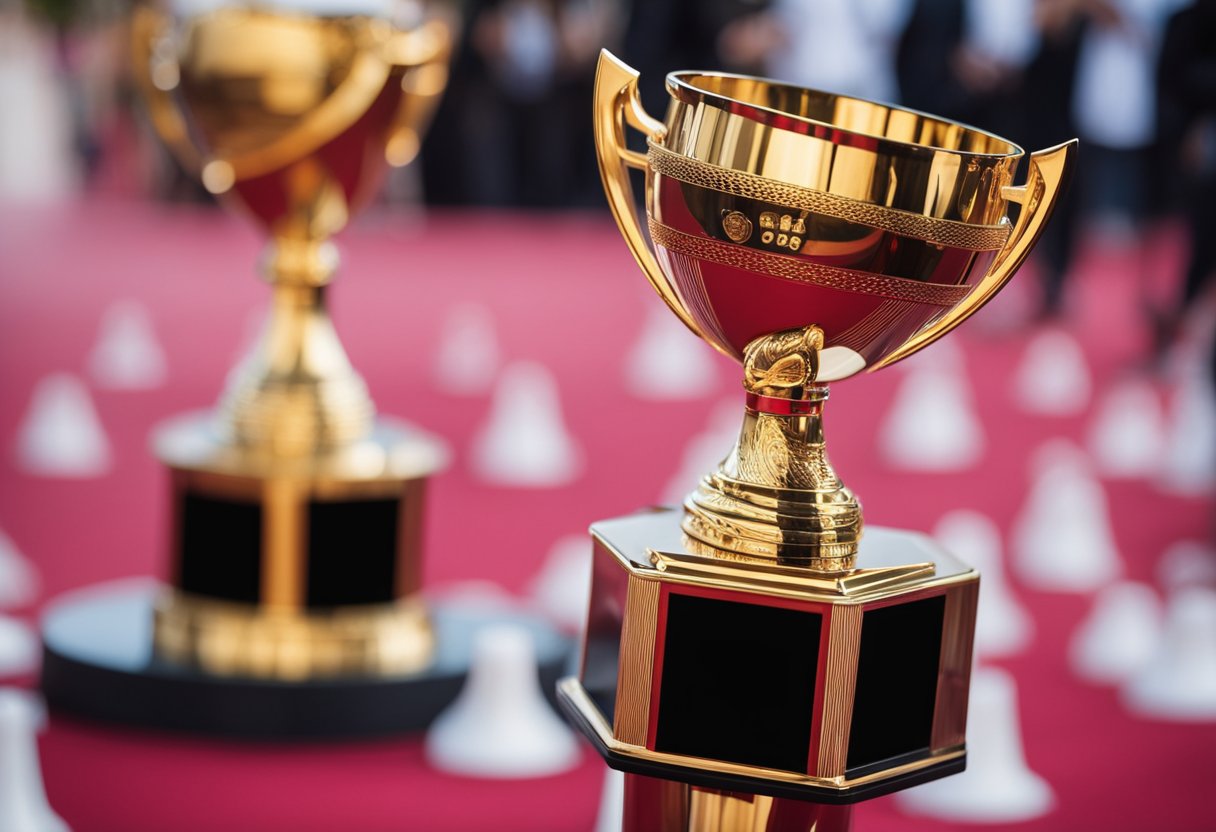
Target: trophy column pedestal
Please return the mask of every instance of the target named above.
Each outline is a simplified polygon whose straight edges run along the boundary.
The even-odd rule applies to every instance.
[[[193,414],[170,421],[155,433],[156,452],[170,470],[172,484],[169,586],[127,582],[91,589],[60,600],[45,615],[43,689],[51,707],[104,721],[242,737],[345,737],[422,730],[458,693],[471,662],[473,634],[479,627],[509,619],[534,633],[542,683],[551,690],[569,653],[569,642],[538,618],[429,605],[420,593],[423,502],[426,480],[445,462],[446,452],[439,441],[398,423],[380,419],[366,437],[306,456],[263,454],[226,442],[214,431],[212,414]]]

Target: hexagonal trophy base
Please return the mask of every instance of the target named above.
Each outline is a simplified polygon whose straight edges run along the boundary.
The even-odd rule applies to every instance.
[[[565,712],[615,769],[709,788],[836,804],[853,803],[963,770],[965,763],[964,733],[979,575],[918,533],[869,527],[862,541],[856,570],[834,576],[798,568],[691,555],[683,545],[679,512],[666,509],[594,524],[593,587],[580,674],[559,683],[559,700]]]

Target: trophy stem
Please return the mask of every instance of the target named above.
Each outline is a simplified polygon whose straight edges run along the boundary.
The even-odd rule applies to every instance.
[[[625,774],[624,832],[655,830],[662,832],[847,832],[851,829],[852,807],[820,804],[800,800],[695,787],[681,782],[633,774]]]
[[[685,502],[683,528],[691,551],[708,556],[769,561],[825,573],[843,573],[855,567],[862,523],[860,503],[835,473],[827,458],[821,413],[828,396],[827,386],[814,386],[823,333],[815,326],[759,338],[747,348],[745,384],[747,403],[738,443],[716,471],[706,476]]]
[[[264,273],[274,289],[268,320],[259,342],[233,373],[220,405],[221,428],[236,444],[291,455],[313,452],[342,445],[369,434],[375,410],[364,382],[352,366],[334,328],[326,306],[326,287],[337,266],[337,253],[331,242],[278,240],[270,244]]]

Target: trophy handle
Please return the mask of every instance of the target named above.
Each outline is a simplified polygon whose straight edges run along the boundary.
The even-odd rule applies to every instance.
[[[1006,199],[1021,204],[1021,211],[1012,232],[987,273],[962,302],[873,366],[871,370],[882,368],[912,355],[952,330],[994,297],[1020,267],[1037,241],[1063,191],[1074,163],[1078,142],[1074,139],[1057,146],[1030,154],[1027,181],[1021,186],[1004,186],[1001,193]]]
[[[637,83],[640,74],[603,48],[599,56],[594,89],[594,132],[599,169],[611,212],[635,259],[652,286],[668,306],[693,333],[704,338],[703,333],[684,307],[661,267],[643,231],[637,215],[629,169],[648,170],[647,155],[626,148],[625,125],[631,125],[652,140],[661,140],[666,134],[665,124],[647,115],[640,100]]]
[[[186,122],[173,99],[172,92],[178,82],[178,69],[176,61],[166,57],[163,50],[158,50],[157,45],[165,36],[171,25],[169,18],[149,6],[139,5],[134,9],[131,26],[131,50],[135,81],[145,102],[149,119],[160,138],[189,173],[197,175],[202,165],[201,155],[190,140]]]
[[[451,27],[445,20],[433,19],[415,29],[398,33],[389,41],[386,51],[388,60],[394,65],[407,68],[401,83],[405,92],[389,132],[385,153],[387,162],[394,167],[404,167],[415,158],[420,150],[421,138],[437,107],[448,80],[448,64],[452,49]]]

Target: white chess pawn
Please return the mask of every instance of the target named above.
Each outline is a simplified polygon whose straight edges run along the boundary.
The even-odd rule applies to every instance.
[[[595,825],[595,832],[621,832],[624,820],[624,806],[625,776],[624,772],[609,768],[606,773]]]
[[[134,301],[118,301],[104,311],[97,340],[88,358],[89,375],[99,387],[111,389],[151,389],[163,384],[167,374],[165,355],[156,338],[150,315],[145,307]]]
[[[688,494],[696,488],[702,477],[716,469],[730,451],[740,434],[742,418],[742,408],[736,398],[721,403],[712,411],[708,427],[690,440],[684,449],[679,470],[672,477],[665,487],[660,500],[663,505],[679,506]]]
[[[16,618],[0,615],[0,678],[12,678],[29,674],[37,669],[39,658],[39,642],[30,627]]]
[[[531,635],[521,628],[508,625],[485,627],[475,638],[470,673],[457,699],[436,720],[426,736],[426,756],[433,766],[449,773],[492,778],[539,778],[564,772],[577,765],[580,755],[575,738],[551,708],[540,690],[535,652]]]
[[[537,363],[521,362],[507,366],[493,394],[488,423],[475,438],[472,449],[472,466],[484,481],[507,486],[554,487],[569,484],[582,472],[582,453],[564,425],[556,382],[547,369]]]
[[[87,389],[82,382],[70,374],[57,373],[46,377],[35,388],[30,405],[19,430],[17,452],[19,461],[24,469],[31,473],[44,476],[83,478],[101,476],[109,470],[111,459],[109,444]]]
[[[1160,465],[1164,448],[1164,414],[1158,394],[1148,382],[1140,379],[1128,379],[1112,389],[1101,401],[1088,436],[1088,448],[1098,472],[1108,477],[1129,478],[1149,476],[1155,473]]]
[[[967,767],[964,772],[901,792],[897,797],[900,806],[910,813],[951,821],[970,823],[1017,823],[1040,817],[1053,809],[1054,797],[1048,782],[1028,768],[1025,760],[1018,712],[1016,688],[1013,678],[1003,670],[987,668],[977,670],[972,677],[967,723]]]
[[[1197,541],[1183,540],[1172,544],[1163,554],[1157,568],[1157,577],[1160,584],[1167,592],[1193,585],[1216,585],[1216,549]]]
[[[537,607],[549,618],[568,631],[576,632],[581,630],[587,619],[587,606],[591,588],[592,546],[590,537],[585,533],[560,538],[552,547],[540,572],[532,583],[532,597]]]
[[[717,385],[717,370],[711,353],[700,340],[690,332],[667,310],[655,304],[647,304],[648,312],[642,335],[628,355],[625,367],[625,379],[628,390],[638,398],[656,400],[678,400],[699,398],[713,392]]]
[[[984,437],[981,425],[975,415],[965,376],[960,367],[952,370],[945,366],[924,363],[904,376],[880,429],[879,442],[883,458],[895,468],[917,471],[960,471],[976,466],[983,454]]]
[[[1208,587],[1189,587],[1177,590],[1168,602],[1164,632],[1157,654],[1122,689],[1122,701],[1134,713],[1154,719],[1184,722],[1216,722],[1216,590]]]
[[[1166,491],[1181,495],[1207,495],[1216,490],[1216,396],[1205,364],[1195,361],[1183,370],[1180,383],[1173,396],[1170,411],[1166,442],[1158,477],[1158,484]]]
[[[1150,661],[1158,645],[1161,634],[1161,605],[1153,589],[1144,583],[1122,582],[1103,588],[1095,599],[1091,612],[1075,633],[1070,644],[1070,663],[1077,676],[1099,684],[1117,684],[1132,676]]]
[[[44,787],[36,740],[36,734],[46,719],[40,703],[31,694],[12,688],[0,688],[0,829],[4,832],[68,832],[68,826],[53,810],[49,804]]]
[[[26,606],[37,598],[39,580],[36,572],[11,539],[0,529],[0,609]]]
[[[1057,416],[1075,415],[1084,411],[1090,399],[1092,385],[1091,376],[1081,347],[1073,337],[1060,330],[1048,329],[1037,334],[1028,345],[1015,376],[1014,396],[1019,407],[1027,412]]]
[[[959,510],[944,515],[934,529],[933,536],[944,548],[978,570],[981,578],[975,637],[976,655],[983,657],[1002,657],[1018,653],[1026,647],[1033,635],[1033,621],[1015,597],[1006,579],[1001,549],[1001,533],[992,521],[978,512]]]
[[[1090,592],[1108,583],[1121,575],[1122,565],[1113,539],[1105,494],[1090,472],[1084,453],[1065,440],[1057,440],[1040,449],[1033,462],[1034,479],[1027,497],[1014,523],[1012,535],[1013,569],[1026,584],[1042,590],[1069,592]]]
[[[466,610],[473,613],[499,613],[506,614],[519,612],[521,607],[517,599],[502,586],[492,581],[481,579],[454,582],[428,587],[426,594],[428,598],[450,609]]]
[[[500,351],[492,313],[485,304],[464,302],[455,306],[448,312],[442,327],[433,373],[435,384],[441,391],[458,396],[475,396],[487,393],[493,388],[494,378],[500,364]]]

